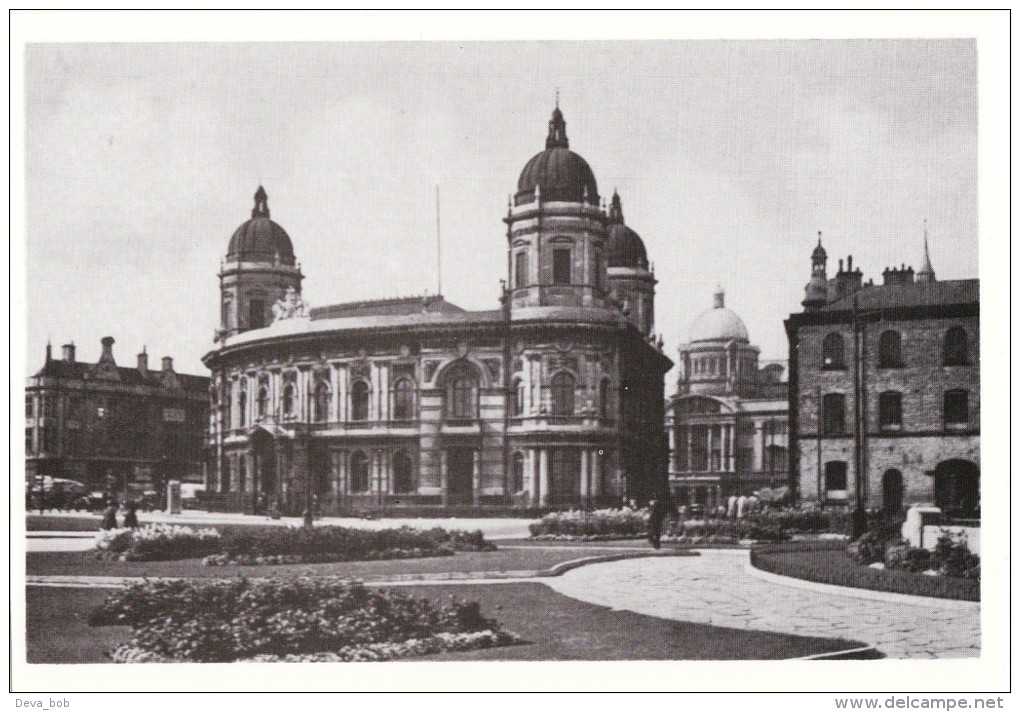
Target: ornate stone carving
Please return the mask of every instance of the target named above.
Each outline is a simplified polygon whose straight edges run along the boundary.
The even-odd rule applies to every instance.
[[[297,292],[294,287],[290,286],[286,291],[284,297],[277,301],[272,307],[274,322],[287,319],[296,318],[307,318],[307,304]]]
[[[365,361],[352,362],[349,369],[352,379],[364,378],[365,380],[370,379],[371,369],[370,364]]]

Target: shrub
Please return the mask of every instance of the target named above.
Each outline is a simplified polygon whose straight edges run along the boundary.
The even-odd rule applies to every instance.
[[[957,578],[980,579],[980,558],[969,551],[964,541],[957,541],[948,533],[944,533],[937,542],[932,555],[932,567],[939,571],[941,575]]]
[[[859,563],[866,565],[884,561],[885,549],[885,539],[880,533],[873,531],[869,531],[861,536],[855,541],[847,545],[847,552],[851,559]]]
[[[356,583],[302,577],[297,579],[154,581],[139,582],[115,594],[89,616],[89,625],[128,624],[133,628],[131,641],[112,652],[113,659],[120,662],[182,661],[205,662],[227,662],[243,659],[288,659],[292,656],[327,655],[327,659],[386,659],[386,645],[402,645],[431,640],[441,633],[451,637],[452,645],[464,644],[461,636],[485,632],[476,642],[485,645],[513,643],[513,636],[502,631],[498,623],[483,616],[477,603],[453,598],[443,607],[390,590],[374,591]],[[427,643],[425,648],[443,649],[441,639]]]
[[[741,540],[778,541],[789,539],[789,535],[783,530],[771,525],[763,524],[751,517],[737,520],[718,519],[684,522],[672,522],[666,531],[666,538],[683,542],[700,543],[736,543]]]
[[[918,573],[931,569],[931,553],[926,549],[913,547],[905,542],[900,542],[888,546],[885,552],[884,562],[887,569],[908,571]]]

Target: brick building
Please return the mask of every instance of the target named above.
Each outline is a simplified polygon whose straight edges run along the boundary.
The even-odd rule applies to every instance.
[[[802,501],[825,504],[854,504],[859,483],[862,501],[870,508],[896,510],[914,503],[935,503],[944,510],[973,515],[979,512],[980,428],[979,279],[936,281],[925,240],[924,265],[916,275],[911,267],[885,269],[882,285],[862,284],[863,275],[849,256],[831,280],[826,277],[826,255],[820,240],[812,255],[812,274],[801,313],[792,314],[786,322],[790,348],[790,395],[791,438],[795,444],[791,460],[792,479]]]
[[[221,325],[215,349],[204,357],[215,382],[208,443],[210,507],[250,511],[276,503],[285,511],[299,512],[313,496],[321,512],[352,513],[383,509],[504,507],[543,508],[619,503],[624,498],[646,500],[665,484],[667,452],[663,430],[664,376],[672,365],[653,336],[654,280],[641,239],[625,225],[618,194],[607,209],[587,161],[569,149],[564,118],[557,106],[550,121],[546,146],[523,167],[499,239],[506,239],[508,278],[501,308],[469,312],[437,296],[388,299],[307,309],[300,296],[303,277],[288,233],[271,219],[265,191],[260,186],[252,215],[232,236],[221,274]]]
[[[759,348],[750,343],[746,326],[737,314],[725,307],[724,294],[721,288],[715,294],[713,307],[701,313],[692,323],[688,342],[679,347],[677,391],[668,404],[666,425],[670,440],[670,486],[679,503],[704,504],[711,508],[723,505],[730,496],[751,495],[757,490],[786,486],[788,477],[787,395],[784,364],[775,361],[759,367]]]
[[[163,358],[160,370],[149,370],[147,353],[138,353],[136,367],[117,366],[113,354],[113,337],[104,337],[100,357],[96,363],[77,361],[75,344],[64,345],[61,359],[53,359],[48,345],[44,366],[26,382],[26,476],[42,475],[77,480],[91,489],[105,489],[112,484],[116,491],[130,485],[147,490],[170,478],[200,483],[203,479],[204,435],[207,418],[209,378],[175,373],[172,357]]]

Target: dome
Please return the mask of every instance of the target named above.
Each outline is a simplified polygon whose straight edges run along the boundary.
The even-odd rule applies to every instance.
[[[230,239],[227,255],[227,259],[231,261],[258,262],[273,262],[278,259],[281,264],[295,265],[295,257],[291,240],[285,230],[279,225],[270,219],[266,192],[260,185],[255,195],[255,205],[252,211],[252,218],[239,226]]]
[[[608,267],[625,267],[643,269],[648,269],[648,261],[646,249],[642,240],[636,232],[625,225],[622,213],[622,203],[618,194],[615,190],[609,210],[609,222],[606,245]]]
[[[530,159],[520,174],[515,204],[520,205],[533,202],[536,186],[543,201],[582,202],[598,206],[599,198],[596,180],[588,163],[579,155],[569,150],[569,142],[566,135],[563,116],[557,106],[549,123],[549,131],[545,150]]]
[[[749,340],[747,329],[740,317],[734,312],[724,306],[724,294],[721,289],[715,293],[715,303],[714,308],[702,312],[695,320],[691,328],[690,342],[714,341],[727,341],[734,340],[748,342]]]

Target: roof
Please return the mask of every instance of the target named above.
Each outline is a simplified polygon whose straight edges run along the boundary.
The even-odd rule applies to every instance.
[[[465,313],[464,309],[447,301],[440,295],[434,296],[420,296],[372,300],[337,304],[311,309],[309,316],[313,320],[375,316],[402,316],[416,314],[434,313],[453,314]]]
[[[622,202],[618,193],[614,191],[609,211],[609,225],[607,229],[607,262],[609,267],[623,267],[647,269],[648,261],[645,245],[639,235],[625,224],[622,211]]]
[[[70,362],[65,360],[51,359],[35,374],[36,378],[43,377],[70,380],[86,380],[88,374],[98,364],[79,361]],[[162,387],[162,370],[149,370],[146,378],[137,368],[117,366],[116,370],[120,376],[119,383],[126,385],[144,385],[154,387]],[[206,376],[191,375],[173,372],[180,386],[185,390],[205,391],[209,386],[210,378]],[[101,378],[95,378],[90,380],[111,382]]]
[[[866,286],[852,295],[827,304],[816,311],[829,312],[852,310],[855,298],[858,310],[873,310],[921,307],[978,304],[980,293],[980,279],[967,279],[892,285],[880,285]]]
[[[237,228],[231,238],[228,246],[227,259],[248,262],[273,262],[277,260],[283,264],[294,266],[295,257],[291,240],[285,230],[278,224],[271,220],[267,202],[267,195],[261,185],[255,195],[255,206],[252,211],[252,217]]]
[[[584,158],[570,150],[562,113],[557,106],[549,123],[549,136],[546,143],[546,149],[532,157],[521,171],[514,203],[520,205],[535,201],[535,187],[539,188],[541,201],[582,202],[597,206],[599,202],[597,184],[592,170]]]

